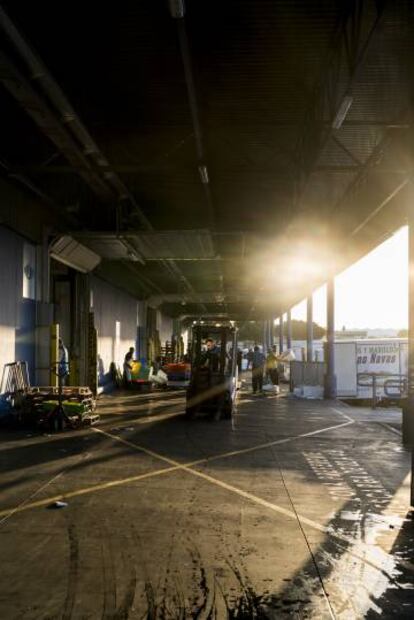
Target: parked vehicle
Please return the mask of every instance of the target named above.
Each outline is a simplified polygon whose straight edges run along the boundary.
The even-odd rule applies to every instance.
[[[190,384],[187,390],[186,415],[190,418],[194,417],[198,412],[206,411],[218,418],[232,419],[236,396],[237,386],[237,329],[230,325],[194,324],[192,332],[191,373]]]

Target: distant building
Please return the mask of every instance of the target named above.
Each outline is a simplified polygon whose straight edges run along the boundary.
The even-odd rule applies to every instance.
[[[342,330],[338,331],[335,332],[335,339],[345,339],[349,340],[358,339],[363,339],[368,337],[368,330],[364,329],[358,330],[347,330],[343,327]]]
[[[368,329],[368,338],[378,338],[399,337],[407,337],[402,334],[399,334],[400,330],[392,328],[376,328],[372,329]]]

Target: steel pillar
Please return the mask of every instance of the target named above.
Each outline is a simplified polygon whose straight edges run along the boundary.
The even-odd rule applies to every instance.
[[[409,280],[408,284],[409,288],[409,306],[408,329],[408,395],[406,404],[403,409],[403,440],[404,444],[414,447],[414,214],[411,207],[409,215]]]
[[[291,350],[292,346],[292,331],[291,314],[291,310],[288,310],[287,315],[287,349]]]
[[[335,309],[334,305],[335,301],[335,283],[333,278],[327,282],[327,334],[326,353],[325,358],[327,369],[325,377],[324,395],[326,399],[335,399],[337,394],[337,382],[335,372],[334,334],[335,330]]]
[[[306,347],[307,352],[307,356],[306,358],[308,362],[313,362],[313,295],[311,294],[307,299],[307,349]]]
[[[284,329],[283,314],[282,314],[279,319],[279,353],[282,353],[284,349],[284,336],[283,331]]]
[[[414,507],[414,214],[412,206],[408,209],[409,239],[409,265],[408,276],[409,300],[408,333],[408,391],[406,404],[403,408],[402,427],[404,444],[411,447],[411,476],[410,499],[410,506]]]

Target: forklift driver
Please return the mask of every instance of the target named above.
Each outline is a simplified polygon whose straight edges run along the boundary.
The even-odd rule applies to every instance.
[[[219,368],[220,351],[215,342],[212,338],[208,338],[206,341],[207,350],[204,353],[202,357],[202,366],[210,368],[213,372],[217,372]]]

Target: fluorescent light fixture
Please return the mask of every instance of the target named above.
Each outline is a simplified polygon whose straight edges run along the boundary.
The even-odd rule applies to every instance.
[[[170,11],[172,17],[176,19],[180,19],[184,18],[185,13],[185,9],[184,0],[168,0],[169,7]]]
[[[199,168],[199,170],[201,181],[203,184],[207,184],[209,183],[209,179],[207,167],[204,165],[200,165]]]
[[[346,95],[343,99],[341,103],[334,119],[332,123],[332,129],[340,129],[344,121],[353,102],[353,97],[350,95]]]

